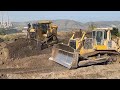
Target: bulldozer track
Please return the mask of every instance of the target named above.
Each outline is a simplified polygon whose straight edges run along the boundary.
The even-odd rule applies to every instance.
[[[113,51],[97,51],[89,53],[81,56],[86,57],[92,56],[98,54],[111,54],[116,55],[120,55],[120,53]]]

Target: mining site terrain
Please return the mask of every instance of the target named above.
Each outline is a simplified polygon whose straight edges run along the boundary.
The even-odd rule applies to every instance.
[[[61,65],[49,60],[48,60],[51,55],[52,50],[52,46],[50,47],[45,49],[41,51],[32,50],[28,50],[29,54],[23,56],[21,53],[22,56],[18,58],[12,59],[2,60],[1,58],[0,65],[0,78],[3,79],[120,79],[120,66],[119,62],[117,63],[105,65],[96,65],[85,67],[78,68],[76,69],[70,70]],[[59,32],[58,35],[59,39],[66,43],[69,39],[69,35],[70,36],[73,34],[70,32]],[[21,48],[21,52],[20,53],[24,52],[24,49]],[[63,39],[66,38],[66,40]],[[16,35],[18,35],[17,33]],[[61,37],[63,38],[60,38]]]

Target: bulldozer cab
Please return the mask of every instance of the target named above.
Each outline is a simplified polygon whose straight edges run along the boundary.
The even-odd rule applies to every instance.
[[[39,22],[38,25],[42,32],[42,34],[47,34],[47,33],[50,28],[50,24],[53,22]]]
[[[96,44],[99,45],[103,45],[104,44],[104,40],[111,40],[111,34],[109,30],[93,30],[92,35],[92,37],[95,41],[96,39]]]
[[[29,33],[32,33],[30,35],[34,36],[32,35],[34,34],[35,39],[42,40],[46,39],[45,38],[50,36],[54,34],[56,37],[57,33],[57,26],[52,24],[52,22],[50,21],[40,21],[37,23],[32,24],[32,27],[30,28]]]
[[[53,35],[57,36],[57,28],[59,28],[55,25],[53,25],[51,21],[41,21],[38,23],[38,27],[39,29],[38,30],[39,34],[38,32],[39,37],[49,38],[50,37]]]
[[[98,28],[92,31],[92,35],[94,47],[96,50],[107,50],[109,46],[110,49],[112,43],[111,40],[111,31],[109,31],[113,29],[110,28]]]

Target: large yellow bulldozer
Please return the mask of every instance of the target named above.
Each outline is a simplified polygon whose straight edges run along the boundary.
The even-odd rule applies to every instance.
[[[37,45],[39,44],[38,48],[39,47],[43,48],[41,47],[43,46],[40,46],[46,44],[47,46],[52,45],[58,42],[57,34],[57,30],[58,26],[53,24],[52,25],[52,21],[40,21],[37,23],[31,24],[33,25],[29,28],[28,29],[28,35],[27,36],[29,40],[30,38],[30,41],[35,40],[37,43]]]
[[[117,42],[113,41],[111,37],[111,30],[114,30],[111,28],[95,28],[95,29],[89,32],[87,32],[83,31],[81,34],[77,34],[81,32],[74,32],[68,43],[68,45],[60,43],[55,45],[54,46],[52,50],[52,56],[48,59],[51,60],[52,60],[70,69],[86,66],[97,64],[104,63],[104,64],[110,62],[115,62],[117,60],[116,56],[119,55],[120,48],[120,44],[119,42],[120,40],[117,40]]]
[[[41,21],[37,22],[39,23],[33,23],[32,25],[28,25],[31,27],[28,27],[28,31],[27,36],[26,38],[19,38],[12,41],[4,42],[0,43],[0,56],[3,60],[4,59],[16,58],[24,56],[29,55],[30,52],[33,52],[33,49],[40,51],[40,50],[50,46],[51,45],[56,44],[54,43],[58,43],[57,32],[58,26],[53,24],[52,21],[43,20]]]

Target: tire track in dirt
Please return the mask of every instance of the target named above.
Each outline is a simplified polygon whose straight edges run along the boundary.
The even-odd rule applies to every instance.
[[[85,67],[72,70],[68,70],[54,71],[44,73],[43,71],[43,73],[37,72],[26,73],[18,74],[7,74],[8,78],[13,78],[13,79],[17,78],[22,79],[113,79],[111,78],[115,79],[114,78],[120,79],[120,66],[119,64],[115,64],[113,65],[100,65]]]

